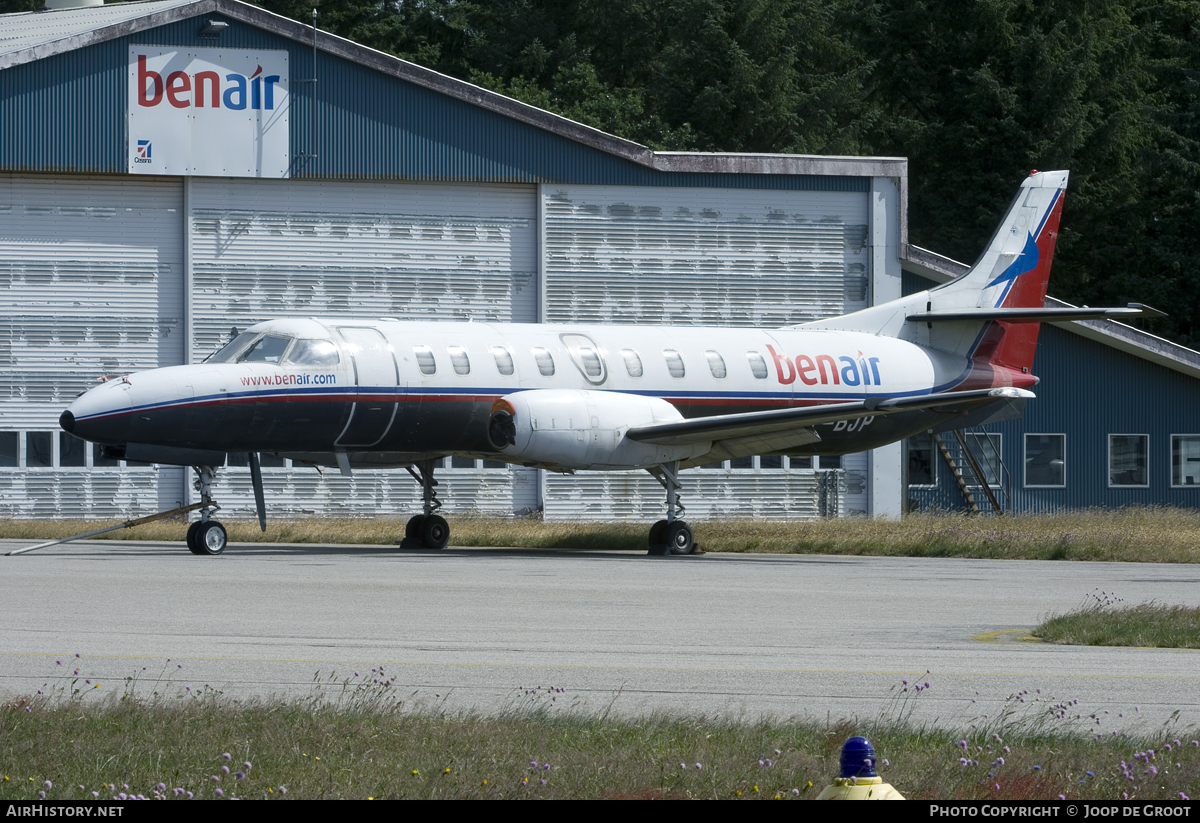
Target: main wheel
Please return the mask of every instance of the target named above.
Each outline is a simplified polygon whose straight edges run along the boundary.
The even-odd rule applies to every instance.
[[[405,539],[416,540],[420,540],[421,526],[426,516],[422,514],[418,514],[410,518],[406,524],[405,535]]]
[[[652,525],[649,534],[649,545],[652,547],[665,543],[665,531],[669,523],[664,519],[658,521]]]
[[[227,546],[227,532],[219,522],[210,520],[202,525],[197,532],[195,542],[199,549],[198,554],[213,555],[220,555]]]
[[[434,549],[443,549],[448,543],[450,530],[447,521],[439,515],[429,515],[423,519],[419,531],[420,542],[427,548]]]
[[[201,521],[196,521],[189,526],[186,537],[186,544],[190,552],[198,555],[206,553],[201,550],[197,541],[197,535],[201,526],[203,525]]]
[[[695,545],[693,532],[686,522],[677,520],[670,523],[665,530],[665,542],[670,548],[671,554],[682,555],[692,554],[695,550]]]

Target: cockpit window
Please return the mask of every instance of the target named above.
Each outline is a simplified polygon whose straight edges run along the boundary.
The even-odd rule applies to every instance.
[[[213,363],[226,363],[235,362],[239,353],[244,350],[258,334],[254,332],[244,332],[239,334],[230,342],[223,347],[206,358],[204,362]]]
[[[339,362],[338,350],[331,340],[309,339],[299,339],[287,355],[286,362],[292,365],[322,367],[336,366]]]
[[[237,359],[237,362],[263,363],[278,364],[292,339],[288,337],[266,334]]]

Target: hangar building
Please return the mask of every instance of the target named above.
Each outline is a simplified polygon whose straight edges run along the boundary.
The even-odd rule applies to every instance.
[[[55,0],[76,6],[0,18],[0,517],[109,517],[140,515],[186,503],[195,496],[187,469],[114,461],[57,429],[58,414],[99,376],[200,361],[237,330],[270,318],[319,316],[496,321],[778,326],[844,314],[955,273],[955,264],[906,244],[907,162],[903,159],[658,152],[233,0],[157,0],[99,5],[96,0]],[[829,462],[758,456],[688,471],[684,497],[692,517],[799,518],[856,513],[893,517],[907,506],[954,506],[976,480],[936,469],[934,441],[902,444]],[[657,518],[662,492],[646,473],[560,475],[449,457],[439,475],[448,510],[508,514],[544,510],[546,518]],[[404,472],[357,471],[348,479],[265,457],[264,478],[271,512],[338,515],[406,514],[418,508],[419,488]],[[1200,356],[1138,333],[1101,331],[1088,340],[1163,368],[1194,393]],[[214,492],[228,513],[253,511],[248,472],[234,454]],[[996,442],[1009,466],[1021,434],[1005,429]],[[990,435],[977,433],[960,449],[992,445]],[[1170,421],[1172,438],[1196,427]],[[1190,461],[1194,444],[1178,440]]]

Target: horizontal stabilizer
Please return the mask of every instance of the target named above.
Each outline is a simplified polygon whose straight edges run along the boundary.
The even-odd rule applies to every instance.
[[[921,409],[964,406],[1003,399],[1033,398],[1033,393],[1022,389],[1007,387],[957,392],[948,392],[895,398],[875,397],[844,403],[727,415],[656,424],[627,430],[626,436],[635,441],[665,445],[675,445],[706,440],[714,441],[751,436],[773,434],[847,420]]]
[[[1154,318],[1167,316],[1162,312],[1140,303],[1131,303],[1124,308],[986,308],[924,312],[906,315],[906,321],[917,322],[974,321],[1045,322],[1108,319]]]

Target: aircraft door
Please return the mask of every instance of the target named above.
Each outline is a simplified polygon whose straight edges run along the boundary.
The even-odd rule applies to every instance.
[[[374,328],[358,327],[338,327],[337,331],[345,343],[343,349],[350,355],[357,389],[356,399],[346,426],[334,444],[340,447],[371,447],[382,441],[393,424],[397,411],[399,395],[399,372],[392,349],[381,332]]]

